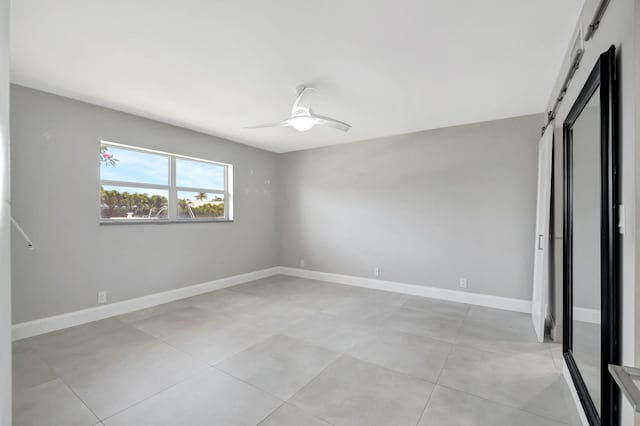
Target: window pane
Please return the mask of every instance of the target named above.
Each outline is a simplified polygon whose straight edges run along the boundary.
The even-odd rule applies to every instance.
[[[101,203],[101,218],[106,219],[133,219],[140,220],[145,219],[152,220],[167,219],[168,190],[162,190],[105,185],[101,187],[100,191]]]
[[[153,184],[168,185],[168,157],[162,155],[120,148],[115,146],[107,145],[102,145],[101,157],[100,176],[102,180],[112,180]]]
[[[207,218],[224,217],[224,194],[199,193],[195,192],[178,191],[178,216],[181,218]]]
[[[224,190],[224,166],[202,162],[177,158],[176,161],[176,185],[179,187],[198,188]]]

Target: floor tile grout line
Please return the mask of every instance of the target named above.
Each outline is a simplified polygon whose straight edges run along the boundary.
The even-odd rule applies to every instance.
[[[306,388],[327,370],[339,360],[347,354],[342,353],[326,366],[322,369],[312,378],[303,386],[299,389],[290,397],[284,402],[289,404],[299,409],[303,409],[290,402],[295,396],[301,392]],[[331,425],[335,425],[333,423],[322,417],[318,416],[314,414],[313,416],[318,418],[323,421]]]
[[[45,360],[41,357],[40,351],[37,347],[28,342],[29,348],[34,352],[34,356],[45,365],[53,372],[56,374],[56,378],[52,380],[60,380],[86,408],[101,423],[102,421],[98,415],[89,407],[86,401],[82,398],[78,394],[74,388],[64,379],[63,375],[52,366]]]
[[[409,373],[393,369],[362,358],[348,351],[342,354],[345,355],[356,360],[384,369],[388,371],[402,375],[425,382],[436,385],[441,373],[452,350],[454,345],[451,343],[440,341],[437,343],[444,343],[450,346],[444,361],[442,368],[441,368],[435,381],[432,381],[416,375]],[[384,336],[380,335],[373,338],[370,342],[374,342],[382,338]],[[408,334],[413,337],[423,338],[427,338],[427,337]]]
[[[284,406],[285,406],[286,402],[282,402],[282,404],[281,404],[273,410],[267,414],[266,415],[266,416],[259,420],[256,424],[256,426],[260,426],[262,423],[270,417],[277,411]]]
[[[418,426],[422,420],[422,419],[426,413],[427,410],[430,402],[436,389],[437,385],[434,385],[424,405],[420,415],[415,425],[416,426]]]
[[[420,334],[398,328],[390,327],[386,328],[382,326],[387,331],[398,332],[402,333],[416,337],[425,338],[437,341],[438,342],[446,344],[455,344],[455,342],[441,338],[428,335]]]
[[[209,366],[214,367],[219,370],[216,366],[220,365],[221,363],[225,362],[238,355],[245,352],[254,347],[265,342],[270,339],[274,338],[276,336],[280,334],[275,331],[268,331],[269,335],[257,341],[252,343],[245,348],[233,353],[228,355],[221,359],[215,362],[205,361]]]
[[[497,401],[493,399],[464,390],[447,385],[438,383],[440,384],[436,385],[453,391],[458,392],[492,403],[530,414],[545,420],[550,420],[558,423],[571,425],[570,424],[552,417],[544,415],[540,413],[525,409],[522,407],[517,405],[517,403],[510,403],[502,401]]]
[[[456,346],[455,344],[451,344],[449,351],[442,366],[438,374],[435,384],[437,386],[440,382],[441,377],[444,370],[450,358],[453,353]]]
[[[61,374],[48,362],[41,356],[40,351],[37,347],[31,344],[31,342],[28,342],[29,346],[29,348],[33,353],[33,355],[49,369],[55,374],[56,378],[60,378],[62,380]],[[32,387],[26,388],[29,389],[34,386],[30,386]]]
[[[186,355],[197,361],[204,363],[206,366],[210,367],[211,365],[208,361],[201,358],[195,355],[175,346],[165,340],[161,339],[160,339],[163,343],[177,351]]]
[[[338,356],[315,376],[311,378],[307,384],[284,402],[288,402],[297,393],[313,381],[335,362],[343,356],[346,356],[382,369],[414,379],[426,382],[433,384],[433,383],[420,377],[410,374],[388,368],[356,357],[350,354],[346,351],[341,352],[335,351],[303,341],[294,337],[288,336],[287,337],[300,341],[300,342],[333,352]],[[224,371],[190,353],[175,347],[162,338],[150,334],[138,328],[134,325],[118,319],[123,325],[128,327],[133,328],[150,337],[149,343],[163,343],[176,350],[187,355],[193,359],[204,363],[207,368],[212,368],[236,379],[256,389],[266,393],[280,400],[282,399],[267,391],[251,384]],[[106,420],[143,402],[183,382],[192,378],[192,376],[188,377],[138,401],[115,413],[104,418],[96,417],[100,420]],[[267,337],[263,340],[216,363],[218,364],[235,356],[266,340],[280,334],[279,333]],[[452,342],[446,342],[427,336],[413,335],[416,337],[426,338],[449,344]],[[361,324],[339,318],[335,318],[341,321],[356,325]],[[395,331],[403,333],[399,329]],[[65,382],[68,387],[70,385]],[[87,404],[82,400],[83,404]],[[404,333],[411,335],[411,333]],[[321,419],[326,422],[327,420]],[[80,397],[76,394],[79,399]]]
[[[194,371],[193,373],[175,383],[168,386],[148,396],[143,399],[136,402],[118,411],[103,418],[99,418],[100,421],[103,422],[116,416],[128,410],[145,402],[150,399],[175,387],[181,384],[194,378],[198,373],[198,371]],[[213,367],[208,365],[205,365],[202,371],[205,371]]]
[[[464,305],[465,307],[464,313],[460,314],[447,313],[439,312],[432,312],[428,309],[418,307],[408,306],[406,304],[412,300],[407,300],[398,307],[404,309],[409,309],[415,311],[427,312],[442,316],[447,316],[457,320],[465,320],[470,309],[471,305],[463,303],[457,302],[452,302],[444,300],[430,298],[426,297],[418,296],[413,297],[419,297],[425,299],[436,301],[437,302]]]
[[[286,337],[297,340],[297,341],[314,347],[332,352],[341,355],[349,354],[354,348],[362,343],[355,343],[350,346],[344,350],[338,350],[324,346],[318,343],[309,341],[293,335],[285,334],[287,330],[285,330],[278,334]],[[367,336],[366,339],[367,342],[378,338],[383,331],[372,332],[366,331]]]
[[[206,370],[212,367],[208,362],[199,358],[192,354],[182,350],[170,344],[162,338],[150,334],[145,331],[138,328],[134,325],[123,321],[118,318],[115,318],[125,326],[135,329],[151,338],[147,343],[152,344],[163,344],[172,349],[185,355],[195,361],[202,363],[202,371]],[[194,377],[198,371],[194,371],[193,373],[175,383],[172,384],[124,408],[111,415],[101,418],[87,406],[94,415],[102,422],[119,414],[163,392]],[[74,392],[75,395],[86,405],[85,401],[80,398],[81,397]],[[64,383],[71,388],[71,384]]]
[[[237,377],[230,373],[214,366],[210,366],[210,368],[218,372],[242,383],[262,393],[264,393],[274,398],[283,403],[287,401],[279,397],[266,390],[259,387],[241,378]]]
[[[472,306],[468,304],[465,314],[457,331],[452,343],[457,344],[464,328],[465,324],[468,319],[470,310],[471,310]]]
[[[542,355],[547,349],[535,352],[531,351],[500,350],[490,350],[485,347],[474,346],[473,344],[457,342],[448,342],[457,347],[462,349],[473,350],[481,352],[488,354],[498,355],[513,356],[530,356],[544,358],[546,359],[550,357],[548,355]],[[555,366],[551,358],[551,363]]]
[[[270,334],[263,339],[262,339],[252,344],[248,347],[232,354],[212,364],[209,360],[204,359],[196,355],[178,347],[167,341],[167,340],[175,336],[171,335],[162,338],[151,336],[170,347],[196,360],[205,364],[210,367],[213,367],[214,365],[224,361],[258,344],[263,342],[272,337],[278,334],[277,332],[265,329],[263,330]]]
[[[509,356],[520,356],[529,355],[540,356],[535,353],[523,352],[504,352],[506,351],[497,352],[489,351],[485,349],[467,346],[466,346],[457,342],[451,345],[451,348],[443,367],[438,376],[436,386],[440,386],[472,396],[494,403],[514,409],[516,409],[536,416],[542,418],[560,423],[567,424],[567,423],[551,417],[543,415],[539,413],[527,410],[517,406],[515,404],[511,405],[503,402],[504,401],[496,401],[483,396],[478,395],[468,391],[455,388],[445,385],[441,383],[442,374],[451,356],[453,355],[456,348],[476,350],[482,352],[490,354],[501,354]],[[552,358],[551,361],[554,367],[554,371],[556,370],[554,362]]]
[[[263,422],[272,416],[275,412],[284,407],[289,406],[301,411],[311,417],[325,423],[330,426],[335,426],[334,423],[329,422],[326,420],[314,414],[310,413],[295,405],[291,404],[284,400],[281,405],[268,414],[255,425],[260,426]]]
[[[421,414],[417,422],[416,421],[416,426],[418,426],[422,420],[428,409],[432,398],[439,384],[440,379],[448,361],[454,350],[456,344],[450,344],[449,350],[444,362],[439,372],[432,390],[424,406]],[[461,325],[460,330],[461,330],[463,326],[470,307],[468,307]],[[457,340],[458,334],[459,336],[460,331],[459,331],[454,340]]]
[[[342,353],[340,356],[328,365],[308,382],[286,401],[287,403],[319,377],[326,370],[341,359],[341,358],[346,357],[351,358],[359,362],[362,362],[371,366],[382,369],[386,371],[419,381],[433,385],[434,390],[436,385],[435,383],[434,383],[419,377],[417,377],[407,373],[401,372],[364,360],[358,358],[351,355],[347,353]],[[331,424],[332,423],[323,418],[320,419]],[[430,399],[433,390],[427,400],[427,404]],[[300,408],[296,404],[291,404],[298,408]]]
[[[416,376],[379,365],[356,357],[349,352],[353,346],[343,351],[337,351],[299,339],[293,336],[287,336],[293,339],[336,353],[337,357],[324,367],[301,388],[285,401],[265,390],[259,388],[220,369],[216,365],[227,360],[276,335],[283,335],[284,329],[273,330],[273,334],[236,353],[229,356],[214,365],[192,354],[170,344],[163,338],[154,336],[119,318],[114,318],[124,326],[130,327],[146,335],[150,338],[149,342],[158,343],[163,343],[169,347],[193,359],[203,363],[203,372],[208,368],[216,370],[271,396],[282,403],[275,409],[260,421],[261,422],[270,416],[281,407],[290,404],[290,400],[313,382],[329,368],[343,357],[349,357],[357,360],[391,372],[409,377],[413,379],[434,384],[432,382]],[[420,335],[400,330],[386,329],[449,344],[450,347],[443,366],[440,370],[434,386],[424,406],[418,424],[422,419],[433,397],[436,386],[441,386],[491,402],[543,418],[553,419],[535,412],[530,411],[518,406],[482,397],[473,393],[449,387],[440,383],[444,368],[454,352],[454,348],[470,349],[493,354],[503,354],[509,356],[542,355],[542,353],[535,353],[523,351],[508,352],[504,351],[497,352],[459,342],[459,338],[469,317],[472,308],[469,304],[453,342],[447,341],[429,336]],[[54,371],[58,377],[85,406],[93,415],[101,421],[108,419],[148,400],[184,382],[193,378],[197,371],[185,378],[125,408],[114,414],[101,419],[93,412],[74,390],[48,363],[43,360],[35,347],[31,343],[30,346],[36,353],[37,358]],[[393,312],[399,309],[420,310],[405,306],[408,300],[404,300],[400,305],[389,308]],[[555,367],[555,363],[551,346],[545,350]],[[360,325],[356,322],[352,322],[335,315],[334,319]],[[311,312],[320,313],[323,309],[311,309],[307,308]],[[233,286],[221,290],[234,291]],[[189,304],[188,306],[201,309],[198,305]],[[172,312],[172,311],[159,313],[153,317]],[[243,292],[235,292],[239,294],[248,295]],[[219,290],[215,290],[208,293],[214,293]],[[295,300],[290,302],[295,305]],[[384,333],[384,327],[380,327]],[[564,423],[556,419],[552,420]],[[316,418],[327,421],[320,417]],[[440,316],[447,316],[445,313]]]
[[[243,349],[238,352],[232,354],[223,359],[213,363],[209,360],[200,357],[183,349],[177,347],[166,341],[164,341],[165,344],[175,349],[175,350],[185,354],[200,362],[204,363],[207,367],[213,367],[214,365],[224,361],[231,357],[232,357],[247,349]],[[273,336],[268,336],[267,339],[271,337]]]
[[[320,371],[317,375],[312,378],[301,388],[293,394],[290,398],[285,401],[283,405],[286,404],[300,392],[312,383],[316,379],[327,369],[342,357],[346,356],[382,369],[414,379],[432,384],[435,390],[435,384],[420,377],[384,367],[380,365],[363,360],[352,355],[351,355],[348,350],[340,352],[332,351],[340,354],[337,358]],[[416,337],[431,339],[440,342],[451,345],[449,352],[450,354],[453,346],[453,342],[449,342],[429,336],[423,336],[405,332],[405,334],[412,335]],[[349,323],[349,324],[360,325],[356,322],[347,320],[338,316],[335,316],[325,312],[321,309],[316,311],[322,314],[327,315],[337,320]],[[391,311],[403,308],[408,300],[406,300],[400,304],[389,309]],[[288,336],[304,343],[312,345],[327,350],[328,348],[303,341],[292,336]],[[422,412],[423,413],[430,400],[433,393],[433,390],[432,390]],[[465,318],[468,313],[470,306],[467,306],[467,310],[465,312]],[[411,310],[423,311],[419,309],[413,309],[409,307],[404,307]],[[463,319],[462,318],[460,329],[462,328]],[[284,330],[280,330],[280,333],[284,333],[286,329]],[[440,315],[443,316],[453,317],[450,315]],[[394,330],[402,333],[404,331],[398,330]],[[320,419],[326,422],[326,419],[322,418]],[[234,378],[241,380],[234,376],[230,374]],[[382,330],[382,332],[388,331],[390,330]],[[272,413],[265,418],[266,420]],[[418,421],[422,418],[422,414]],[[442,372],[442,369],[439,374]]]
[[[61,377],[57,376],[51,379],[37,384],[23,389],[14,393],[14,396],[22,394],[26,392],[29,392],[36,388],[44,386],[55,382],[59,382],[67,388],[78,398],[79,398],[71,388],[68,383],[66,383]],[[81,399],[80,403],[81,402],[86,405]],[[93,413],[91,409],[88,410]]]
[[[455,344],[457,337],[461,331],[464,323],[464,318],[454,318],[451,316],[446,314],[432,313],[442,318],[449,317],[450,320],[460,321],[460,325],[457,330],[453,340],[449,340],[439,337],[430,335],[422,334],[418,334],[409,330],[404,330],[399,328],[391,327],[385,327],[384,324],[388,319],[391,315],[387,317],[382,321],[381,326],[389,330],[394,330],[398,331],[415,336],[428,338],[442,342],[450,344]],[[401,308],[406,309],[416,312],[421,312],[426,313],[426,311],[417,309],[409,308]]]
[[[61,378],[60,379],[63,383],[74,395],[95,417],[98,421],[100,423],[102,423],[102,419],[96,414],[80,396],[73,387]]]
[[[430,384],[435,386],[436,383],[414,375],[396,370],[383,366],[377,364],[369,361],[358,358],[348,353],[341,354],[342,355],[353,359],[357,361],[362,362],[367,364],[387,371],[396,374],[409,378]]]
[[[295,396],[308,386],[320,376],[328,369],[333,365],[341,358],[346,355],[344,354],[339,354],[338,356],[324,367],[305,384],[286,400],[285,402],[289,403]]]
[[[286,403],[298,392],[301,390],[314,380],[331,365],[337,361],[342,356],[346,354],[329,350],[328,349],[310,344],[293,337],[277,334],[276,334],[260,342],[256,343],[256,345],[276,336],[280,336],[292,339],[304,344],[328,351],[328,352],[332,352],[338,356],[330,362],[315,375],[301,388],[292,395],[292,396],[285,400],[275,395],[270,392],[240,378],[224,370],[216,366],[224,361],[209,366],[231,377],[249,385],[278,399]],[[252,346],[225,359],[225,361],[248,350],[254,347],[255,345]]]
[[[461,335],[465,325],[466,321],[467,321],[470,308],[470,306],[461,322],[460,326],[456,332],[456,335],[454,339],[454,342],[458,342],[460,335]]]
[[[292,396],[285,400],[277,396],[266,390],[261,388],[234,375],[229,372],[220,369],[214,366],[209,366],[213,369],[245,384],[280,401],[281,403],[280,405],[270,412],[255,425],[257,426],[263,422],[280,408],[287,404],[291,405],[300,410],[301,408],[287,402],[298,392],[302,389],[302,388],[292,395]],[[305,387],[318,376],[330,365],[334,363],[339,357],[338,357],[321,370],[320,373],[312,378],[309,382],[304,385],[303,388]],[[322,418],[316,416],[309,413],[313,417],[317,418],[330,425],[335,426],[330,422]]]

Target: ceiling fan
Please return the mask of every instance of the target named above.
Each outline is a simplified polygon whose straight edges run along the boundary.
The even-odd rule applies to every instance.
[[[290,117],[279,122],[268,124],[245,127],[251,129],[275,127],[291,127],[299,131],[304,132],[309,130],[318,125],[330,127],[346,132],[351,128],[351,125],[335,119],[313,113],[310,107],[310,94],[317,89],[311,87],[299,86],[297,91],[298,95],[293,105]]]

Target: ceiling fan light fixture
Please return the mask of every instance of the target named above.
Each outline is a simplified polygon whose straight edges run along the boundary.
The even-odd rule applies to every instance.
[[[255,129],[277,127],[291,127],[300,132],[306,132],[316,126],[321,126],[330,127],[345,132],[349,131],[351,125],[330,117],[314,114],[309,105],[309,93],[316,89],[306,87],[298,87],[298,95],[293,105],[290,116],[286,119],[274,123],[245,127],[248,129]]]
[[[314,127],[317,121],[315,118],[306,116],[298,116],[290,118],[289,122],[292,127],[297,130],[303,132],[307,131]]]

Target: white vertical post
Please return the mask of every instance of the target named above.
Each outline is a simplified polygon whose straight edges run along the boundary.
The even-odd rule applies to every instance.
[[[178,219],[178,199],[176,185],[176,156],[169,156],[169,163],[169,202],[168,215],[169,219]]]
[[[9,164],[10,160],[9,151],[9,0],[0,0],[0,426],[8,426],[12,425],[11,358],[11,284],[10,261],[10,192],[9,179],[10,175]]]

